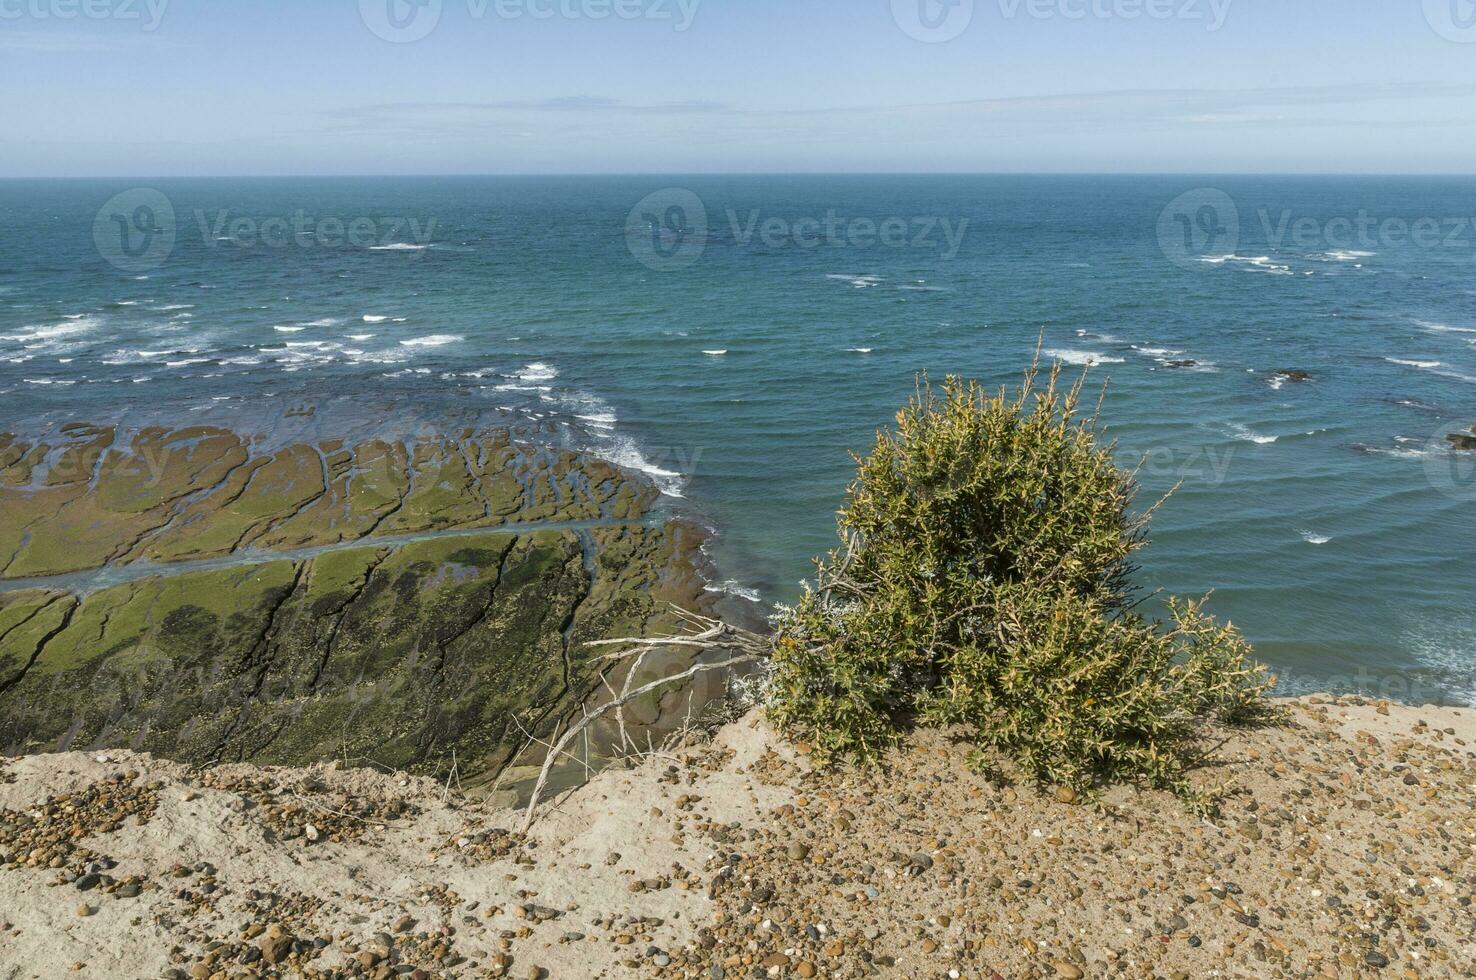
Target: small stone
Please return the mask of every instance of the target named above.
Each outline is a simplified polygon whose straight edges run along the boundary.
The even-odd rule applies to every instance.
[[[84,903],[78,906],[76,910],[78,917],[90,917],[96,913],[96,909],[88,904]]]
[[[258,944],[262,959],[269,964],[275,965],[284,961],[291,952],[294,939],[281,925],[271,925],[263,934]]]
[[[1078,796],[1077,792],[1072,788],[1068,786],[1058,786],[1055,792],[1055,797],[1057,801],[1063,804],[1073,804],[1077,802]]]
[[[1058,961],[1053,964],[1058,976],[1070,980],[1080,980],[1084,975],[1083,971],[1078,967],[1068,962],[1062,961]]]

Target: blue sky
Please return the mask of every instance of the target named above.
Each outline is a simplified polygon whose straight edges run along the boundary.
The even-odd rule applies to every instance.
[[[937,0],[412,0],[271,0],[0,0],[0,176],[147,176],[269,174],[839,172],[1329,172],[1468,173],[1476,169],[1476,4],[1471,0],[971,0],[940,8]],[[392,12],[408,27],[400,36],[387,27]]]

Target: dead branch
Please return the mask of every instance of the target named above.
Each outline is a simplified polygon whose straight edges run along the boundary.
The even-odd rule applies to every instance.
[[[634,689],[630,687],[634,671],[629,675],[619,696],[588,712],[552,743],[532,792],[522,829],[526,834],[534,821],[540,799],[552,767],[571,741],[605,714],[666,686],[686,680],[706,672],[726,669],[767,659],[769,652],[769,641],[758,634],[711,619],[688,614],[688,621],[705,628],[699,633],[690,636],[615,639],[591,642],[589,646],[626,646],[631,648],[621,652],[620,657],[638,656],[643,659],[646,654],[670,645],[691,646],[703,650],[736,649],[739,653],[720,662],[694,665],[686,670],[651,682]]]

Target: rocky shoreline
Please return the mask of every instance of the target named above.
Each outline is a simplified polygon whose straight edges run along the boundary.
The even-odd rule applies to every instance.
[[[43,755],[9,761],[0,772],[0,977],[536,977],[1274,977],[1475,976],[1476,712],[1317,696],[1291,702],[1285,727],[1227,733],[1220,766],[1201,777],[1229,788],[1220,818],[1197,822],[1170,795],[1118,786],[1097,802],[972,774],[962,764],[969,748],[938,732],[919,734],[881,770],[814,771],[803,747],[779,740],[756,713],[727,726],[713,740],[602,773],[546,811],[526,839],[510,831],[519,815],[408,774],[330,766],[284,770],[231,764],[202,770],[131,753]]]
[[[546,735],[619,674],[586,646],[593,639],[671,629],[669,606],[705,610],[701,529],[661,509],[651,484],[596,457],[572,452],[536,429],[465,427],[452,434],[308,441],[245,435],[217,427],[120,429],[69,422],[42,439],[0,435],[0,507],[10,518],[0,530],[0,749],[11,755],[74,748],[139,750],[197,765],[238,761],[293,766],[340,758],[415,773],[454,773],[464,786],[495,781],[533,735]],[[675,693],[629,709],[627,723],[662,727]],[[588,766],[602,766],[613,736],[607,727],[592,733]],[[642,682],[687,664],[675,655],[645,662]],[[536,743],[518,764],[540,762]]]

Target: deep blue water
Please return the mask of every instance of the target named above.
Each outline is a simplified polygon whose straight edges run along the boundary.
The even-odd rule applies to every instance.
[[[1476,701],[1475,461],[1443,450],[1443,435],[1476,422],[1476,180],[1415,178],[935,177],[799,177],[218,180],[137,182],[0,182],[5,261],[0,264],[0,421],[25,429],[63,421],[212,420],[249,426],[292,405],[341,403],[433,423],[448,412],[550,418],[589,444],[648,471],[719,533],[713,549],[722,576],[773,601],[792,599],[813,555],[828,548],[850,461],[911,392],[916,371],[1017,381],[1038,342],[1110,383],[1102,409],[1126,464],[1145,453],[1143,503],[1182,483],[1158,517],[1142,575],[1144,587],[1214,596],[1212,608],[1238,622],[1295,689],[1355,686],[1396,697]],[[1311,383],[1278,383],[1278,369],[1308,370]]]

